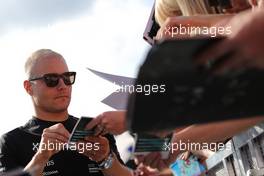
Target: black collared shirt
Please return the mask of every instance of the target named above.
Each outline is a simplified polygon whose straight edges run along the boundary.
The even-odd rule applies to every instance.
[[[59,122],[55,122],[45,121],[32,117],[25,125],[15,129],[3,135],[0,139],[0,173],[14,169],[20,167],[25,167],[30,161],[36,152],[39,145],[41,139],[41,135],[44,129],[49,127],[58,123]],[[96,176],[103,176],[96,163],[96,162],[89,160],[89,158],[81,154],[76,151],[68,150],[63,150],[52,156],[46,165],[44,169],[43,175],[59,176],[89,176],[87,175]],[[122,164],[123,164],[117,149],[114,137],[110,134],[104,135],[109,141],[110,147],[117,157]],[[67,130],[71,133],[74,126],[78,119],[70,115],[67,120],[61,122]]]

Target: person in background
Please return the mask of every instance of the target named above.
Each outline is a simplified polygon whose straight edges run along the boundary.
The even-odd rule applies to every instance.
[[[172,27],[177,27],[180,25],[188,27],[192,26],[193,27],[206,27],[210,28],[218,24],[218,26],[222,26],[228,22],[234,15],[240,12],[245,10],[250,9],[250,3],[246,0],[232,0],[231,3],[232,6],[225,9],[225,8],[219,11],[216,11],[212,8],[215,6],[210,6],[207,0],[196,0],[198,1],[188,0],[184,1],[180,0],[156,0],[155,7],[155,19],[160,26],[160,28],[154,40],[161,40],[173,38],[179,38],[192,37],[192,33],[184,35],[171,35],[173,31],[168,32],[168,29],[172,30]]]

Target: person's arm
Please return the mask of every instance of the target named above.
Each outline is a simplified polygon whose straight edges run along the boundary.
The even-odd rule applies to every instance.
[[[38,153],[34,155],[31,160],[24,169],[24,171],[28,172],[29,173],[34,176],[41,176],[44,174],[42,174],[47,162],[48,162],[49,158],[45,158],[45,157]]]
[[[110,149],[114,157],[113,164],[111,168],[103,170],[103,173],[106,175],[113,176],[120,175],[129,176],[133,175],[133,171],[126,167],[123,162],[118,151],[118,148],[117,148],[115,139],[113,135],[108,134],[104,136],[108,139],[109,143],[109,145],[111,149]]]
[[[224,121],[205,124],[193,125],[186,128],[179,132],[174,134],[173,138],[172,143],[204,143],[208,143],[208,144],[226,140],[226,139],[230,138],[239,133],[255,125],[264,121],[264,117],[256,117],[254,118],[249,118],[234,120]],[[184,151],[174,150],[172,156],[176,157],[175,156]]]
[[[116,135],[120,134],[126,131],[127,129],[125,122],[126,111],[108,111],[101,114],[96,117],[87,125],[86,129],[91,129],[95,127],[96,127],[95,130],[96,131],[95,135],[103,135],[109,133]]]
[[[112,166],[108,169],[103,169],[102,171],[104,175],[109,176],[133,176],[133,171],[129,169],[125,166],[120,163],[115,154],[113,154],[113,162]]]
[[[171,149],[170,153],[169,158],[165,160],[161,159],[161,155],[158,153],[152,153],[142,157],[138,157],[139,162],[141,162],[148,166],[150,166],[153,168],[157,168],[161,170],[167,167],[176,160],[177,156],[188,149],[187,147],[183,148],[180,150],[176,146],[180,144],[180,143],[185,144],[190,144],[215,143],[229,138],[255,125],[264,121],[264,117],[254,117],[250,118],[240,119],[236,120],[224,121],[213,123],[194,125],[188,127],[182,130],[177,133],[174,133],[173,138],[171,144]],[[193,150],[190,147],[189,150]],[[204,145],[199,145],[202,146]]]
[[[126,176],[132,176],[133,172],[130,170],[120,162],[120,157],[118,160],[117,154],[118,154],[115,144],[109,137],[102,136],[98,135],[100,136],[88,136],[82,141],[77,142],[79,143],[83,143],[86,145],[87,143],[96,145],[97,146],[90,150],[85,149],[84,151],[80,151],[80,153],[88,157],[89,159],[94,161],[98,163],[98,165],[107,160],[110,158],[111,162],[110,166],[106,168],[101,168],[104,175],[109,176],[121,176],[119,175]],[[110,154],[111,155],[113,156],[111,158]],[[111,145],[111,150],[110,148]]]
[[[39,147],[38,151],[36,153],[32,158],[31,160],[24,169],[26,171],[30,173],[34,176],[42,176],[43,171],[46,165],[46,164],[50,158],[52,156],[56,153],[59,152],[59,148],[51,149],[47,148],[49,142],[50,143],[54,143],[54,144],[58,143],[63,144],[67,143],[70,134],[69,133],[62,124],[57,124],[45,129],[44,129]],[[44,146],[46,147],[41,147]]]

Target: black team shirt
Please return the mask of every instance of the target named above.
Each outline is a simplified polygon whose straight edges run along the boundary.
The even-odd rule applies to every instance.
[[[3,135],[0,139],[0,173],[4,172],[20,167],[25,167],[30,161],[36,152],[39,145],[41,139],[41,135],[44,129],[49,127],[58,123],[58,122],[43,121],[34,117],[23,126],[15,129]],[[76,151],[70,150],[63,150],[52,156],[46,164],[45,169],[44,167],[43,175],[59,176],[103,176],[102,172],[98,168],[98,166],[96,162],[89,160],[89,158],[81,154]],[[115,154],[120,162],[123,164],[117,149],[114,137],[108,133],[105,137],[109,140],[109,144],[111,149]],[[67,120],[61,122],[67,130],[71,133],[72,130],[78,119],[70,115]]]

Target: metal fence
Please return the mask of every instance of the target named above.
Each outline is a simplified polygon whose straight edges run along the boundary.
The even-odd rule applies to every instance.
[[[226,145],[231,145],[231,150],[225,150],[219,151],[213,155],[213,156],[206,160],[206,164],[208,169],[208,176],[246,176],[249,169],[252,173],[247,175],[253,175],[264,176],[264,122],[238,135],[233,137]]]

